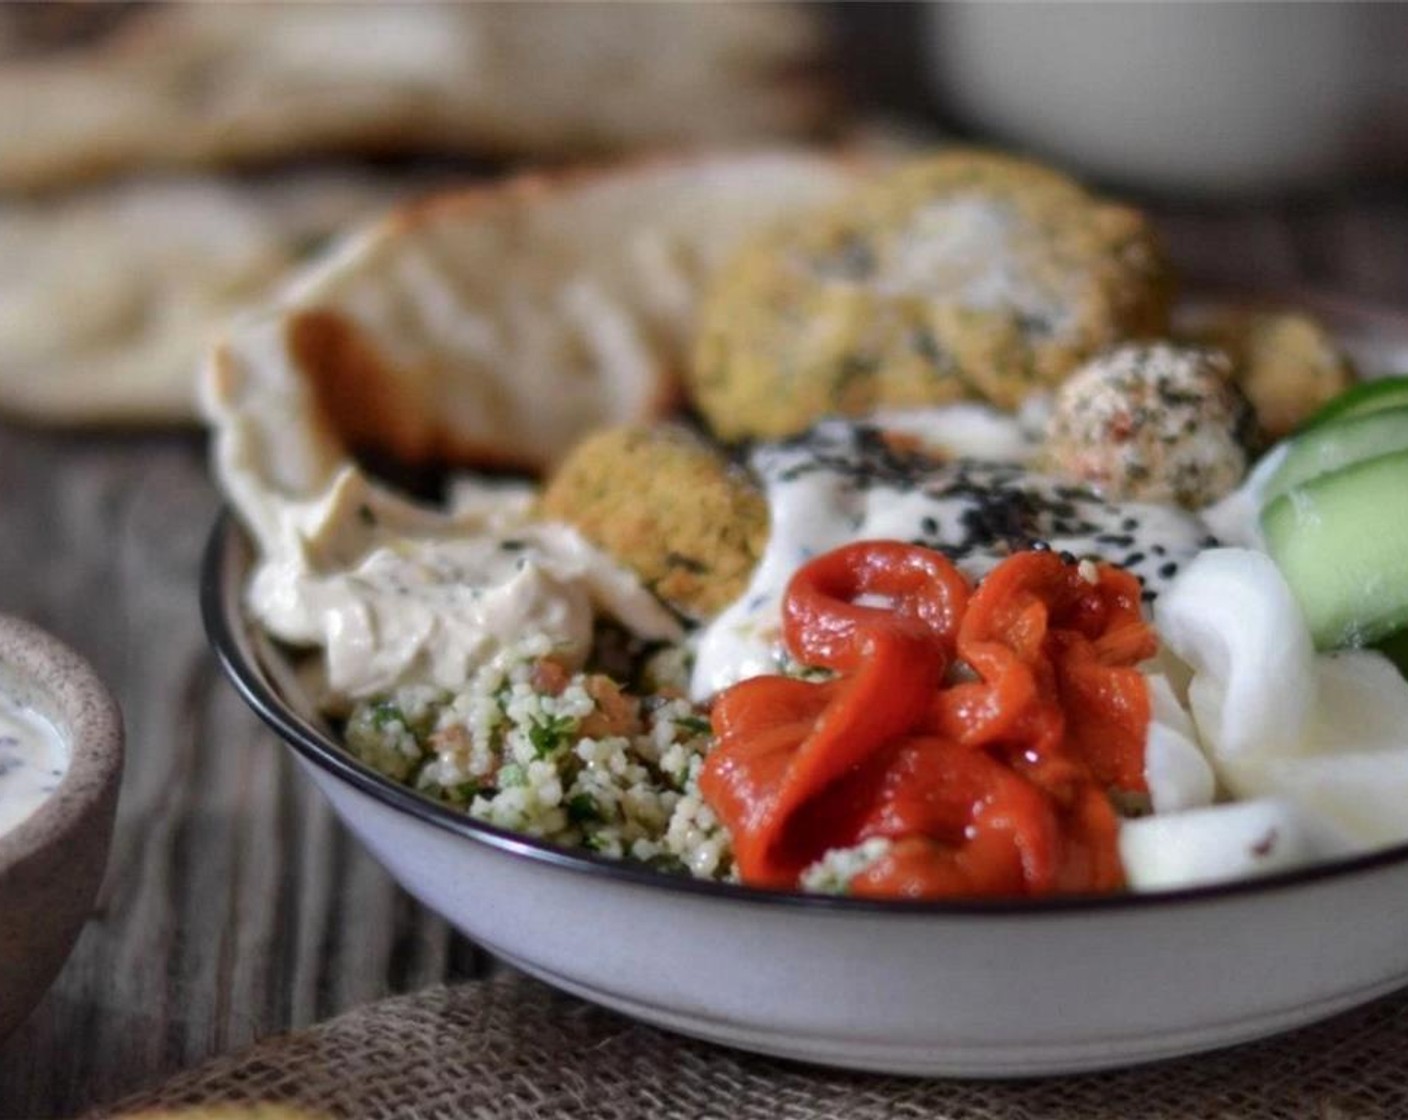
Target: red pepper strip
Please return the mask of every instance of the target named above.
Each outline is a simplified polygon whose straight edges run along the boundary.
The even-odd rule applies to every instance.
[[[985,686],[994,689],[988,705],[1030,693],[1036,704],[1022,709],[1023,741],[1027,752],[1043,759],[1062,747],[1076,747],[1075,756],[1091,766],[1098,782],[1128,790],[1144,790],[1142,743],[1150,717],[1146,685],[1134,664],[1154,654],[1158,643],[1139,610],[1140,589],[1136,578],[1118,569],[1095,565],[1096,582],[1090,583],[1079,568],[1050,553],[1030,552],[1015,555],[988,574],[973,597],[957,636],[960,656],[982,674]],[[938,698],[935,715],[940,729],[965,743],[992,742],[1009,735],[1019,720],[975,719],[956,688]]]
[[[701,773],[700,790],[733,832],[735,858],[745,882],[787,887],[822,851],[805,820],[796,821],[797,812],[886,743],[907,732],[925,714],[931,693],[940,685],[967,594],[966,581],[941,554],[887,541],[839,548],[812,561],[792,578],[784,603],[784,636],[796,656],[850,675],[822,686],[762,677],[727,690],[716,701],[711,720],[718,740]],[[888,610],[856,603],[863,596],[883,597],[894,605]]]
[[[1057,814],[1040,789],[983,751],[958,748],[951,741],[919,735],[902,741],[888,766],[880,792],[857,840],[878,836],[902,839],[921,835],[931,842],[924,850],[925,867],[918,867],[919,849],[914,849],[888,873],[876,870],[859,890],[903,895],[1025,893],[1053,885],[1059,866],[1061,838]]]
[[[812,560],[794,575],[783,601],[783,634],[790,650],[801,662],[850,673],[859,667],[862,645],[859,636],[863,631],[900,631],[939,646],[946,664],[952,659],[957,630],[968,604],[969,588],[963,576],[941,553],[892,541],[869,541],[843,546]],[[889,608],[861,605],[855,601],[865,596],[876,596],[891,600]]]
[[[821,684],[766,675],[741,682],[717,696],[711,711],[711,725],[717,740],[701,775],[701,789],[717,814],[733,827],[736,858],[752,866],[765,858],[760,854],[755,861],[750,847],[771,834],[776,801],[799,745],[811,734],[817,720],[839,689],[840,681]]]
[[[1030,688],[1032,700],[1017,718],[979,720],[962,729],[962,695],[943,694],[934,705],[938,726],[970,743],[1005,744],[1010,765],[1044,791],[1059,812],[1064,843],[1055,876],[1044,884],[1028,877],[1030,890],[1116,890],[1123,881],[1117,850],[1118,820],[1103,790],[1112,787],[1133,791],[1145,790],[1143,745],[1150,716],[1147,687],[1134,663],[1154,654],[1157,641],[1139,611],[1139,582],[1121,570],[1096,565],[1093,584],[1082,570],[1047,552],[1015,555],[988,575],[973,597],[958,636],[959,656],[982,672],[985,687],[993,688],[992,703]]]
[[[1133,792],[1147,792],[1142,745],[1152,716],[1146,683],[1138,669],[1101,663],[1097,649],[1077,643],[1056,661],[1061,695],[1066,698],[1067,736],[1079,757],[1089,766],[1096,781],[1105,786]]]
[[[877,747],[914,727],[927,711],[929,695],[940,686],[951,659],[957,628],[969,596],[965,579],[941,553],[896,542],[877,541],[843,546],[808,563],[791,580],[783,605],[783,637],[796,658],[850,675],[820,717],[796,758],[778,798],[777,812],[785,817],[807,798],[865,760]],[[855,600],[867,596],[884,598],[893,604],[888,608],[860,605]]]
[[[761,677],[726,692],[715,702],[714,723],[719,740],[701,775],[701,791],[733,832],[739,870],[745,882],[790,887],[802,869],[830,847],[849,847],[872,835],[896,841],[889,854],[852,883],[858,893],[919,896],[1115,889],[1123,880],[1115,841],[1118,824],[1103,784],[1141,788],[1148,694],[1132,662],[1153,653],[1153,637],[1139,615],[1137,582],[1123,573],[1100,568],[1094,583],[1050,553],[1018,554],[997,567],[967,605],[966,587],[947,561],[928,550],[884,542],[850,546],[814,560],[792,580],[784,609],[784,634],[795,656],[846,674],[825,686]],[[954,646],[983,680],[943,688],[940,680]],[[891,611],[862,605],[854,600],[877,595],[891,600]]]

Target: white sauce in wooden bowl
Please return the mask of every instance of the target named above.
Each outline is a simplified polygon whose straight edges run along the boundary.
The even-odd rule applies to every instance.
[[[0,835],[26,820],[58,786],[69,766],[69,749],[58,730],[47,718],[0,688]]]

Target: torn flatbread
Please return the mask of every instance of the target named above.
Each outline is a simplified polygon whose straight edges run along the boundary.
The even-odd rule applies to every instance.
[[[215,465],[230,493],[231,464],[271,492],[298,499],[320,493],[347,459],[347,448],[385,453],[406,462],[547,469],[585,433],[605,425],[647,420],[672,408],[702,285],[728,254],[745,239],[797,210],[832,202],[853,184],[857,170],[837,157],[772,152],[649,162],[608,171],[521,177],[499,185],[447,193],[402,209],[339,246],[329,258],[298,276],[275,305],[240,319],[213,352],[202,377],[204,410],[216,432]]]
[[[194,374],[215,333],[240,309],[266,297],[286,271],[341,228],[370,218],[428,183],[361,172],[304,172],[273,181],[227,181],[210,178],[141,180],[41,201],[0,201],[0,413],[37,423],[143,425],[194,422]]]

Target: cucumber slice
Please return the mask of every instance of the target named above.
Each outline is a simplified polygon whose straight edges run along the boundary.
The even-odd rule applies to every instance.
[[[1318,649],[1368,645],[1408,625],[1408,450],[1367,459],[1330,474],[1322,475],[1274,500],[1262,511],[1261,524],[1268,550],[1298,600]]]
[[[1332,399],[1302,424],[1300,431],[1306,432],[1333,422],[1386,409],[1408,406],[1408,375],[1377,378],[1357,384]]]
[[[1264,504],[1318,476],[1334,472],[1357,462],[1408,448],[1408,405],[1357,414],[1307,430],[1292,439],[1280,466],[1267,484],[1263,500]]]

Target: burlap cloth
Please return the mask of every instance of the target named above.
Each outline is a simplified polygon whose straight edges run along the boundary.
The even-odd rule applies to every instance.
[[[382,1001],[301,1032],[268,1039],[239,1054],[222,1057],[96,1115],[110,1117],[134,1110],[235,1102],[282,1102],[349,1119],[466,1117],[502,1120],[673,1118],[756,1118],[760,1120],[877,1120],[882,1117],[932,1117],[947,1120],[1234,1120],[1408,1118],[1408,992],[1292,1034],[1210,1055],[1110,1074],[1014,1082],[924,1080],[838,1072],[758,1057],[666,1034],[564,996],[519,976],[501,977]]]

